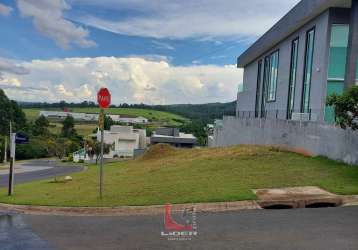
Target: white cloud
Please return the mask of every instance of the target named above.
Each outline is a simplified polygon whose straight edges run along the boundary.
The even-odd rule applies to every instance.
[[[5,16],[9,16],[10,14],[13,10],[11,7],[0,3],[0,15]]]
[[[4,80],[3,75],[5,73],[10,73],[14,75],[21,75],[28,74],[29,72],[29,70],[13,61],[5,58],[1,58],[0,56],[0,80]]]
[[[155,47],[158,49],[172,50],[175,50],[175,48],[171,45],[167,43],[153,40],[152,43],[157,46]]]
[[[300,0],[272,0],[268,1],[258,0],[243,1],[239,0],[225,0],[221,1],[213,0],[202,0],[190,1],[174,0],[170,1],[126,0],[71,0],[75,4],[90,4],[95,5],[99,8],[110,8],[128,12],[134,14],[126,18],[110,19],[106,19],[90,15],[77,17],[73,17],[73,19],[91,26],[116,33],[146,37],[179,39],[188,38],[223,37],[239,37],[256,36],[260,35],[264,32],[283,16],[286,12],[296,4]],[[137,17],[134,13],[140,13]]]
[[[33,18],[33,22],[37,30],[46,36],[54,40],[57,45],[65,49],[69,48],[72,43],[84,48],[96,46],[95,42],[87,38],[89,34],[88,30],[74,24],[63,17],[63,12],[70,9],[70,6],[63,0],[18,0],[17,5],[20,12],[23,17],[28,17]]]
[[[123,102],[132,103],[163,104],[182,103],[200,103],[233,101],[236,97],[237,85],[242,83],[242,69],[237,69],[234,65],[224,66],[207,65],[189,66],[174,66],[163,60],[155,61],[137,57],[125,58],[103,57],[95,58],[71,58],[48,60],[34,60],[30,62],[23,62],[22,66],[30,70],[32,74],[24,75],[17,75],[18,80],[22,83],[21,88],[4,88],[6,92],[12,99],[24,101],[42,101],[53,102],[63,100],[71,102],[90,101],[95,101],[97,90],[103,86],[109,88],[112,93],[112,100],[115,105]],[[6,78],[13,78],[13,73],[6,73]]]

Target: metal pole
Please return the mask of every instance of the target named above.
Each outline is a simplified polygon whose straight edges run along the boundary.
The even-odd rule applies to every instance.
[[[4,147],[4,158],[3,163],[6,163],[7,161],[7,136],[5,136]]]
[[[101,138],[101,152],[100,169],[100,199],[102,199],[103,195],[103,164],[104,160],[103,156],[104,152],[104,111],[105,110],[101,109],[101,115],[100,113],[101,118],[100,120]]]
[[[14,187],[14,162],[15,152],[13,152],[15,148],[14,147],[15,140],[13,139],[12,128],[12,124],[10,120],[10,139],[9,143],[10,147],[10,162],[9,175],[8,192],[8,196],[9,196],[13,195]]]

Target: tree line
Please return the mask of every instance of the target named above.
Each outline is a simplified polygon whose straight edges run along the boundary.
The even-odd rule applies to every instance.
[[[51,133],[49,129],[50,125],[49,121],[43,116],[38,117],[34,122],[27,121],[26,116],[19,105],[15,101],[9,100],[2,89],[0,89],[0,162],[4,160],[6,154],[8,160],[9,152],[9,136],[10,122],[11,120],[13,132],[25,134],[30,138],[30,144],[16,145],[16,159],[20,160],[23,159],[39,158],[55,156],[62,158],[83,147],[83,138],[79,135],[75,129],[73,117],[69,116],[62,122],[61,132],[58,134]],[[7,145],[5,153],[5,144]]]

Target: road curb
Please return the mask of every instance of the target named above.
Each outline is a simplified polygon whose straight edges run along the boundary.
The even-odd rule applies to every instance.
[[[144,215],[162,215],[165,210],[165,205],[141,206],[129,206],[107,207],[65,207],[45,206],[17,205],[0,203],[0,211],[4,212],[34,215],[47,215],[70,216],[121,216]],[[323,202],[321,198],[310,199],[300,200],[296,199],[288,200],[267,200],[263,201],[257,200],[229,202],[205,203],[199,203],[177,204],[172,204],[172,213],[180,213],[186,208],[195,208],[196,211],[200,213],[240,211],[249,210],[259,210],[263,207],[275,204],[285,204],[292,205],[292,208],[302,208],[302,206],[295,206],[291,204]],[[340,200],[339,205],[344,207],[349,206],[358,206],[358,195],[335,196],[335,198]],[[325,197],[323,201],[327,201]]]
[[[34,215],[48,215],[71,216],[118,216],[141,215],[162,215],[165,210],[165,205],[143,206],[129,206],[107,207],[63,207],[41,206],[20,205],[16,205],[0,203],[0,211]],[[197,212],[203,213],[208,212],[221,212],[247,210],[260,209],[261,208],[256,201],[239,201],[235,202],[204,203],[192,204],[172,204],[172,212],[175,213],[181,212],[186,208],[195,208]]]

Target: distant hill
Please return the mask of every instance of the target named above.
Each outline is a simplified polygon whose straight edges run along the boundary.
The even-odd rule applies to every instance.
[[[193,120],[199,120],[207,122],[211,122],[215,119],[222,118],[223,115],[234,115],[236,107],[236,101],[225,103],[192,104],[186,104],[164,105],[157,105],[135,104],[130,104],[112,105],[111,108],[134,109],[146,109],[152,110],[163,111],[176,114]],[[69,108],[96,108],[97,106],[94,102],[68,103],[62,101],[58,103],[30,103],[22,102],[18,104],[24,108],[49,109],[57,108],[62,109],[66,107]]]
[[[197,104],[188,104],[166,105],[156,105],[152,106],[153,109],[158,110],[165,111],[173,113],[189,118],[193,120],[204,120],[211,123],[215,119],[219,119],[223,117],[223,115],[235,115],[236,105],[236,101],[225,103],[219,103]]]

